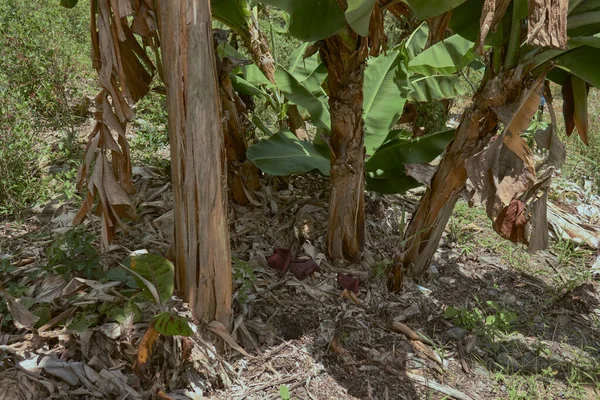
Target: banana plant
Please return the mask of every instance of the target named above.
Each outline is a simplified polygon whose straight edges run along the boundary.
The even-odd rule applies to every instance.
[[[453,131],[438,132],[421,138],[412,139],[392,129],[399,119],[406,101],[421,102],[452,98],[461,93],[456,72],[472,61],[476,56],[472,49],[473,43],[459,37],[453,36],[423,51],[427,34],[427,26],[423,24],[401,45],[377,57],[368,58],[365,71],[363,107],[364,111],[366,160],[365,166],[367,189],[383,193],[400,193],[420,185],[418,181],[405,174],[405,164],[428,163],[440,154],[452,138]],[[301,57],[309,46],[305,43],[293,53],[289,70],[279,67],[276,72],[276,82],[285,96],[305,110],[310,120],[318,128],[318,134],[313,142],[301,143],[283,132],[262,140],[249,149],[248,156],[261,170],[273,175],[288,175],[302,173],[317,169],[322,174],[329,175],[330,170],[322,167],[323,160],[331,155],[325,142],[331,131],[328,97],[322,85],[327,77],[317,53],[305,59]],[[460,61],[454,68],[454,59]]]
[[[538,108],[543,90],[546,100],[550,100],[550,93],[543,81],[547,79],[562,85],[565,104],[563,111],[569,135],[576,128],[583,142],[587,142],[587,86],[600,87],[600,77],[597,66],[600,61],[600,2],[575,0],[552,3],[553,11],[544,1],[507,0],[406,1],[420,18],[429,18],[452,10],[450,30],[475,43],[474,50],[488,54],[484,77],[473,97],[471,106],[466,109],[454,138],[443,157],[427,191],[412,218],[406,232],[399,258],[391,270],[389,288],[397,291],[402,285],[403,271],[416,278],[421,277],[427,270],[457,199],[467,183],[467,177],[477,200],[484,204],[497,232],[506,239],[528,243],[532,251],[547,246],[546,196],[552,171],[547,168],[536,175],[531,151],[521,137]],[[560,155],[552,154],[560,147],[554,123],[540,142],[548,144],[551,160],[561,159]],[[486,148],[501,122],[505,128],[490,146]],[[531,236],[526,235],[525,225],[531,226]]]

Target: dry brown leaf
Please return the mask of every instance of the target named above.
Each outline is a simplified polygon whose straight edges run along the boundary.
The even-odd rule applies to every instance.
[[[525,235],[525,226],[527,222],[525,215],[525,204],[519,200],[513,199],[509,205],[502,210],[494,222],[493,227],[496,232],[502,237],[516,243],[527,243]]]
[[[484,46],[485,40],[489,32],[493,32],[501,21],[511,1],[512,0],[485,0],[480,19],[480,29],[475,48],[476,52],[482,55],[484,50]]]
[[[567,49],[567,17],[569,4],[569,0],[528,0],[529,10],[527,43],[535,46],[556,48],[557,49]]]
[[[566,135],[570,136],[575,128],[574,114],[575,104],[574,106],[573,88],[571,82],[571,75],[568,75],[564,82],[563,81],[561,92],[563,100],[563,114],[565,126]]]
[[[574,116],[574,123],[581,139],[588,146],[588,109],[587,100],[589,89],[589,85],[582,79],[576,76],[571,76],[571,83],[573,91],[574,111],[573,118]]]
[[[549,244],[548,235],[547,202],[547,191],[542,196],[531,204],[531,224],[532,224],[528,250],[530,252],[535,252],[541,250],[547,249]]]
[[[450,21],[452,16],[452,10],[449,11],[434,17],[427,20],[427,24],[429,29],[428,39],[425,48],[427,48],[440,41],[444,39]]]
[[[25,329],[23,328],[31,329],[34,325],[39,319],[39,317],[34,315],[28,310],[16,299],[7,292],[4,288],[0,287],[0,294],[2,294],[6,300],[9,312],[13,318],[13,322],[18,329]]]
[[[249,358],[254,358],[245,351],[233,338],[229,333],[223,324],[217,321],[212,321],[208,326],[210,330],[218,335],[234,349],[243,355]]]
[[[134,363],[133,368],[134,372],[141,378],[143,378],[146,367],[147,368],[152,352],[153,346],[159,335],[159,334],[151,324],[146,331],[140,343]]]

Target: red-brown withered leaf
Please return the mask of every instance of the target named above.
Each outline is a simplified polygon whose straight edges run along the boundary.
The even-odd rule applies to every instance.
[[[360,293],[359,292],[359,280],[343,274],[339,273],[338,272],[337,279],[338,283],[342,288],[353,292],[356,294]]]
[[[281,272],[281,275],[285,274],[290,264],[292,257],[291,251],[289,249],[279,248],[274,250],[273,254],[267,258],[267,263],[273,268]]]
[[[525,236],[525,227],[527,220],[524,214],[525,204],[519,200],[513,199],[509,205],[502,210],[495,221],[493,226],[495,231],[503,237],[503,238],[508,239],[515,243],[519,242],[523,243],[527,243]]]
[[[319,266],[311,259],[295,259],[289,263],[289,270],[294,276],[300,280],[303,280],[312,275],[316,272],[320,272]]]

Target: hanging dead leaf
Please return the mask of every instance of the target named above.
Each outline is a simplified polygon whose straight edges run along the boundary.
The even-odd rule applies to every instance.
[[[580,137],[583,142],[588,146],[588,106],[587,101],[589,86],[585,81],[578,77],[573,75],[571,78],[572,92],[573,90],[574,111],[573,115],[575,127],[576,127]]]
[[[532,224],[528,250],[531,253],[541,250],[547,249],[549,244],[548,237],[548,233],[547,204],[547,191],[542,196],[531,204],[531,218]]]
[[[570,136],[575,128],[574,113],[575,107],[574,103],[573,88],[571,82],[571,75],[568,75],[564,82],[563,81],[561,92],[563,100],[563,116],[564,118],[566,135]]]
[[[489,32],[494,32],[501,21],[511,1],[512,0],[485,0],[483,5],[482,12],[480,19],[480,31],[476,43],[475,50],[478,54],[483,55],[485,40]]]
[[[535,46],[556,48],[557,49],[567,49],[567,17],[569,5],[569,0],[529,0],[528,3],[529,14],[528,19],[528,30],[527,43]]]
[[[493,227],[496,232],[502,237],[516,243],[527,243],[525,236],[525,225],[527,220],[524,214],[525,208],[525,204],[519,200],[513,199],[509,205],[502,210],[494,222]]]
[[[566,159],[566,154],[565,147],[558,136],[556,130],[556,116],[552,105],[550,102],[548,109],[551,116],[551,123],[545,130],[536,132],[534,138],[538,146],[549,150],[547,160],[541,165],[552,167],[559,169],[564,163]]]
[[[159,335],[152,325],[150,325],[141,340],[133,367],[134,372],[141,378],[143,378],[145,370],[147,367],[152,354],[153,346]]]
[[[452,10],[449,11],[434,17],[427,20],[427,24],[429,28],[429,32],[427,42],[425,48],[429,48],[434,44],[444,39],[450,21],[452,16]]]

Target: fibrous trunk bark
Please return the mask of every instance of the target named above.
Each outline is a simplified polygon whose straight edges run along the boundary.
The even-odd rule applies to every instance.
[[[194,316],[201,322],[206,323],[216,320],[228,326],[231,322],[232,280],[227,217],[227,202],[225,185],[226,167],[221,122],[209,0],[158,0],[157,7],[163,57],[169,126],[174,204],[174,252],[177,271],[176,284],[193,311]]]
[[[234,90],[231,80],[227,73],[222,73],[220,77],[220,84],[219,91],[224,118],[223,119],[223,133],[226,151],[227,165],[227,179],[230,196],[237,204],[244,205],[249,204],[248,191],[258,190],[260,186],[258,169],[246,156],[247,147],[246,136],[248,125],[245,105]]]
[[[401,288],[404,269],[410,277],[421,278],[427,270],[458,198],[465,187],[467,176],[465,161],[485,147],[497,130],[498,118],[492,108],[512,103],[519,97],[524,89],[526,75],[520,67],[494,77],[485,76],[473,98],[472,106],[465,111],[455,137],[447,149],[432,180],[431,185],[421,200],[417,209],[413,215],[405,234],[405,243],[398,260],[391,268],[388,285],[390,289],[396,291]]]
[[[337,35],[324,40],[320,49],[320,55],[328,70],[328,89],[331,120],[331,136],[330,141],[331,161],[329,215],[327,241],[329,255],[334,259],[356,260],[361,254],[365,241],[364,200],[364,166],[365,152],[364,143],[363,98],[364,62],[366,55],[359,48],[360,39],[356,37],[357,48],[350,48],[341,36]]]

